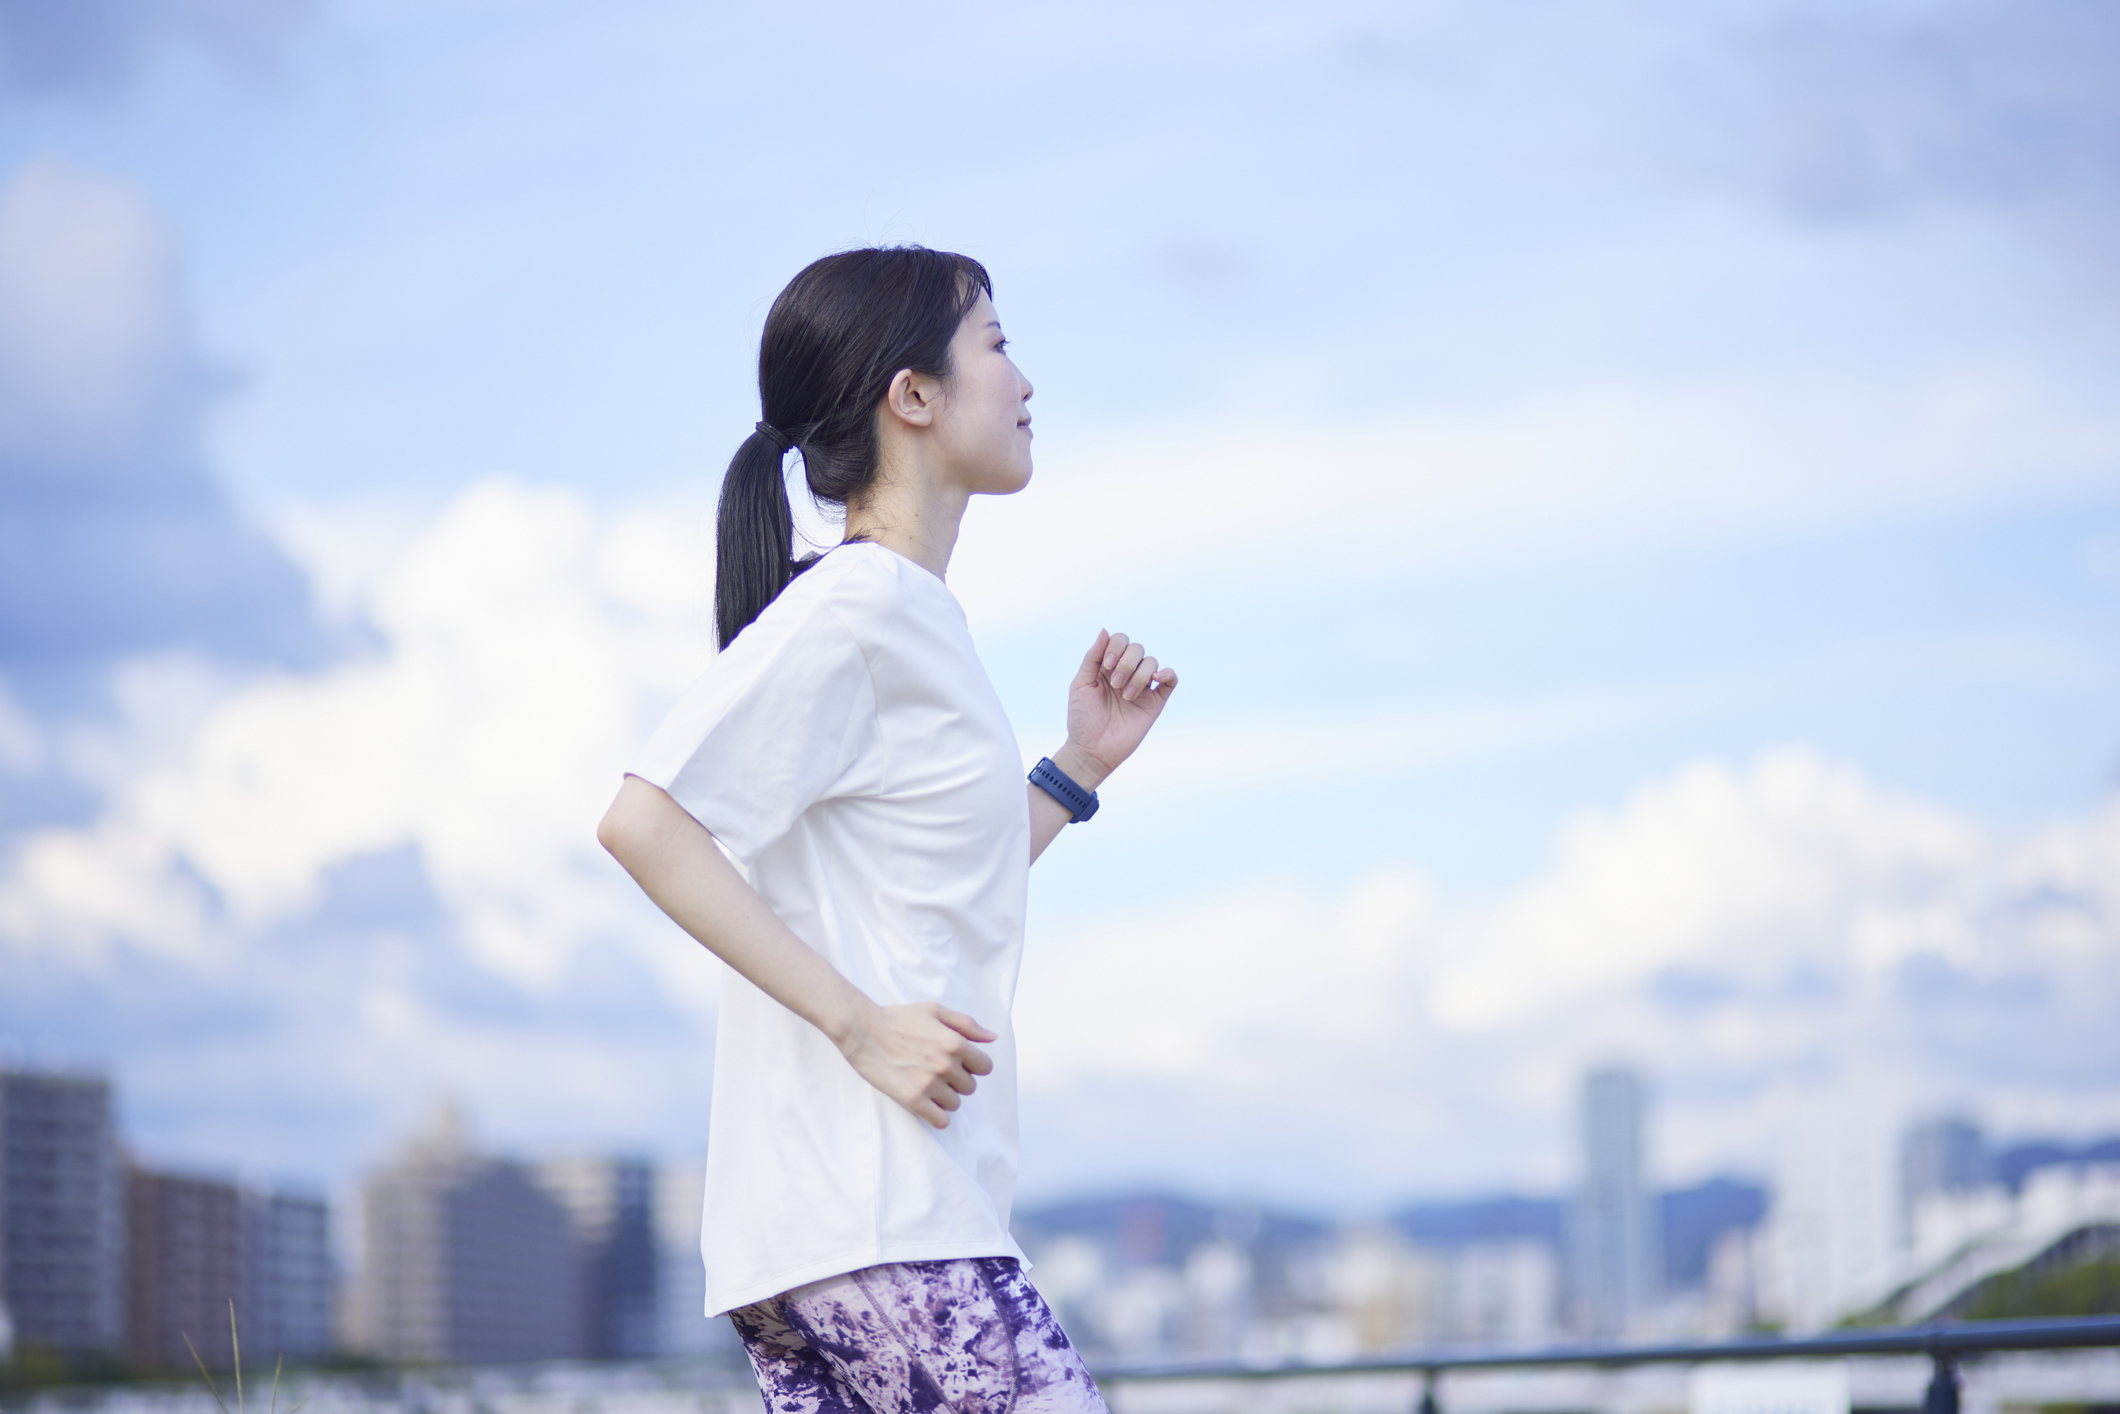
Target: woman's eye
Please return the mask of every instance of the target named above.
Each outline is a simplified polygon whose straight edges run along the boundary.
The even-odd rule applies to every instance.
[[[998,341],[995,346],[996,351],[1005,352],[1008,346],[1009,341],[1005,338]]]

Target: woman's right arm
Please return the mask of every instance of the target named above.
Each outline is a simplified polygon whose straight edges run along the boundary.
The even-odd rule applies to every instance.
[[[879,1006],[779,919],[721,852],[710,833],[663,790],[629,774],[598,828],[598,840],[676,924],[753,984],[823,1032],[869,1084],[938,1129],[993,1065],[974,1042],[997,1038],[971,1018],[934,1003]]]

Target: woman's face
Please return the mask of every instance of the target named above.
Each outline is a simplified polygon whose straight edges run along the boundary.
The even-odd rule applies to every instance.
[[[1009,358],[998,317],[989,298],[983,292],[959,326],[951,344],[951,371],[936,424],[938,447],[966,490],[974,494],[1009,494],[1024,488],[1032,475],[1030,414],[1026,404],[1034,389]]]

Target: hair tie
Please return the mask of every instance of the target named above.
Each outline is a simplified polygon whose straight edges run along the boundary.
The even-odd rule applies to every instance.
[[[760,421],[755,424],[757,433],[764,436],[775,445],[783,456],[796,445],[794,440],[766,421]]]

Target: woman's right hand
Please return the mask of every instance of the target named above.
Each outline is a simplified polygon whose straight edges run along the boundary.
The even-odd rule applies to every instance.
[[[974,1042],[992,1042],[998,1037],[972,1019],[933,1002],[880,1007],[782,922],[729,861],[708,831],[659,787],[629,775],[598,829],[598,838],[664,912],[738,973],[831,1038],[864,1080],[927,1123],[941,1129],[994,1063]]]
[[[991,1042],[999,1038],[971,1018],[933,1002],[868,1007],[848,1029],[839,1049],[867,1083],[937,1129],[948,1127],[949,1117],[976,1088],[975,1077],[992,1073],[993,1061],[973,1042]]]

